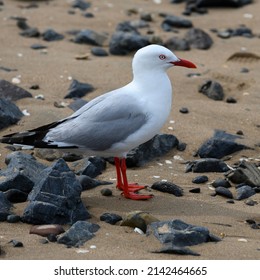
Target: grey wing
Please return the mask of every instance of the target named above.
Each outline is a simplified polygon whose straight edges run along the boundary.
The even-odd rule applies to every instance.
[[[114,144],[122,141],[130,135],[141,128],[147,121],[148,117],[137,104],[135,99],[130,96],[124,97],[119,94],[115,97],[114,95],[102,96],[85,105],[80,111],[75,112],[72,116],[48,132],[45,137],[44,141],[47,141],[51,144],[57,144],[60,148],[62,145],[67,146],[71,145],[96,151],[103,151],[109,149]]]

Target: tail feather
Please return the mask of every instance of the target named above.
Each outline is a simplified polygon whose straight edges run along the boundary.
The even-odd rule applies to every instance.
[[[43,140],[45,136],[49,131],[50,129],[55,127],[66,120],[67,119],[57,122],[53,122],[53,123],[42,126],[35,129],[30,130],[22,132],[14,133],[6,135],[1,138],[0,137],[0,142],[3,143],[14,145],[29,146],[37,148],[54,148],[58,149],[60,148],[65,149],[69,149],[76,148],[78,147],[70,145],[66,146],[65,145],[59,146],[56,142],[55,144],[50,141],[47,141],[47,142]]]

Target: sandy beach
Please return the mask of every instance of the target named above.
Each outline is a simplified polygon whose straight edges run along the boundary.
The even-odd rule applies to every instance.
[[[233,134],[243,130],[243,138],[240,142],[255,149],[244,150],[233,154],[227,162],[230,166],[243,158],[255,160],[260,158],[259,138],[260,120],[260,77],[260,59],[227,59],[235,53],[245,50],[259,56],[260,3],[254,0],[254,3],[240,8],[211,8],[206,15],[193,14],[187,18],[192,21],[194,26],[202,29],[210,35],[215,43],[207,50],[175,51],[177,56],[195,62],[197,69],[178,68],[170,69],[168,73],[173,85],[174,95],[171,116],[161,132],[173,134],[182,142],[187,144],[186,150],[182,152],[175,149],[159,159],[151,161],[142,167],[128,170],[129,180],[149,185],[160,180],[166,180],[181,186],[185,196],[179,197],[154,191],[155,197],[148,201],[134,201],[123,198],[113,184],[108,186],[113,192],[113,197],[105,197],[100,194],[101,186],[91,190],[82,192],[82,201],[92,215],[91,222],[98,223],[101,227],[95,237],[79,248],[67,248],[63,245],[55,243],[41,244],[41,236],[29,234],[31,225],[19,222],[15,224],[0,222],[0,245],[5,253],[0,256],[0,260],[30,259],[193,259],[221,260],[226,259],[260,259],[260,231],[251,228],[244,220],[251,219],[260,222],[260,193],[255,194],[252,199],[258,203],[253,206],[247,206],[243,200],[230,204],[225,197],[211,196],[213,192],[207,184],[200,185],[201,193],[189,193],[190,189],[196,187],[192,182],[193,178],[200,174],[185,173],[185,161],[195,160],[194,153],[203,142],[214,134],[216,128]],[[14,77],[19,77],[20,81],[19,86],[35,95],[44,94],[45,100],[30,98],[21,99],[15,103],[22,110],[27,110],[31,115],[24,116],[20,122],[0,131],[0,136],[17,131],[22,131],[55,121],[73,113],[69,107],[57,108],[53,104],[60,101],[73,102],[64,98],[73,79],[92,84],[96,90],[84,97],[87,101],[101,94],[124,85],[132,80],[131,61],[134,53],[126,56],[114,56],[99,57],[91,54],[91,45],[73,43],[66,31],[74,29],[91,29],[108,35],[103,47],[107,50],[110,38],[119,22],[139,19],[141,12],[150,12],[154,20],[149,23],[151,30],[165,41],[176,34],[162,31],[160,12],[182,16],[185,4],[174,5],[165,0],[158,4],[151,0],[122,1],[118,0],[102,1],[93,1],[88,11],[94,14],[93,18],[85,18],[80,10],[75,9],[75,14],[70,14],[70,1],[55,0],[51,1],[37,1],[38,8],[23,8],[31,2],[10,0],[4,2],[0,12],[0,65],[17,71],[0,71],[0,78],[11,82]],[[128,212],[138,210],[149,212],[160,220],[180,219],[188,223],[207,227],[212,234],[222,238],[221,242],[215,243],[211,242],[191,247],[201,256],[188,256],[151,253],[162,246],[153,236],[140,235],[131,228],[117,225],[113,226],[99,220],[100,215],[106,212],[115,213],[124,217]],[[29,25],[37,28],[42,32],[48,28],[52,28],[66,36],[62,41],[46,42],[39,38],[26,38],[19,35],[20,31],[11,17],[26,17]],[[223,85],[225,98],[232,97],[238,100],[236,104],[211,100],[197,91],[200,84],[209,79],[215,79]],[[252,39],[239,36],[226,39],[220,38],[210,30],[214,28],[218,30],[238,27],[242,24],[251,29],[255,35]],[[97,179],[115,182],[115,171],[113,166],[108,164],[107,169]],[[0,145],[0,169],[5,168],[4,158],[11,152]],[[27,202],[15,204],[14,213],[22,215]],[[29,48],[34,42],[48,46],[46,52]],[[8,243],[12,238],[23,242],[24,248],[14,248]],[[224,175],[219,173],[207,173],[210,182]],[[75,56],[88,54],[88,60],[77,60]],[[189,114],[183,114],[178,111],[183,107],[189,108]],[[126,12],[133,8],[138,12],[129,16]],[[29,89],[34,83],[40,86],[39,90]],[[199,73],[201,76],[187,77],[188,73]],[[179,29],[178,36],[182,36],[187,30]],[[240,72],[243,67],[249,69],[248,73]],[[184,160],[176,160],[173,156],[179,156]],[[52,164],[37,158],[41,162]],[[144,34],[148,29],[141,29]]]

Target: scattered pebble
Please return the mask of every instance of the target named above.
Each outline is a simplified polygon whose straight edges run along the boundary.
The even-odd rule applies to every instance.
[[[110,224],[114,225],[118,222],[122,220],[122,217],[119,215],[112,213],[104,213],[100,216],[100,220]]]
[[[113,194],[111,189],[105,188],[104,189],[100,189],[102,190],[100,191],[103,196],[112,196],[112,194]]]
[[[160,181],[159,182],[155,182],[151,187],[152,189],[163,192],[167,193],[172,194],[178,197],[183,196],[183,189],[175,184],[170,182]]]
[[[206,182],[208,182],[209,179],[208,178],[206,175],[200,175],[202,176],[198,176],[194,178],[193,177],[192,183],[198,184],[202,184]]]

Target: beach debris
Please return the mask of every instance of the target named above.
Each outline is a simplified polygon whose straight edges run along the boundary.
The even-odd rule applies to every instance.
[[[151,223],[159,221],[158,219],[149,213],[147,212],[141,211],[137,210],[139,211],[132,211],[128,213],[121,223],[120,226],[128,226],[133,228],[137,228],[141,229],[144,233],[146,233],[147,227]]]
[[[118,222],[122,220],[122,217],[120,215],[113,213],[104,213],[100,216],[100,220],[110,224],[113,225],[114,225]]]
[[[68,91],[67,95],[63,98],[80,98],[84,96],[88,93],[92,92],[94,89],[94,88],[91,84],[79,82],[78,80],[74,79],[73,80],[70,85]]]
[[[171,150],[178,147],[179,143],[179,141],[174,135],[170,134],[159,134],[155,136],[150,140],[140,145],[136,148],[130,151],[127,155],[126,161],[127,167],[136,167],[141,166],[145,163],[151,160],[164,155],[170,151]]]
[[[209,178],[208,180],[208,176],[204,175],[199,175],[201,176],[198,176],[192,179],[192,183],[198,184],[202,184],[208,182]]]
[[[219,82],[212,80],[208,80],[203,83],[203,84],[199,86],[199,92],[202,93],[211,99],[218,101],[219,100],[223,100],[224,98],[224,91],[222,86]]]
[[[213,44],[213,40],[208,33],[207,33],[203,30],[199,28],[192,28],[188,30],[184,37],[185,41],[186,39],[190,45],[191,48],[206,50],[210,48]]]
[[[77,221],[64,233],[59,236],[57,240],[58,243],[67,245],[68,246],[72,246],[77,247],[81,246],[87,241],[93,238],[95,235],[94,233],[98,231],[100,227],[98,224],[91,223],[86,221]]]
[[[196,154],[202,158],[213,158],[220,159],[235,152],[240,151],[244,149],[248,149],[248,147],[242,144],[236,142],[237,139],[244,139],[241,137],[243,136],[230,134],[224,131],[220,130],[215,130],[214,135],[210,138],[205,141],[199,148]]]
[[[38,180],[35,184],[29,196],[28,195],[29,202],[23,213],[22,220],[27,223],[38,224],[72,224],[79,220],[85,220],[91,217],[83,204],[80,197],[82,188],[74,173],[69,168],[64,159],[60,159],[49,167],[48,167],[38,174]]]
[[[105,181],[94,179],[86,175],[81,175],[77,177],[82,187],[82,191],[89,190],[101,185],[107,185],[112,184],[111,182],[107,181]]]
[[[195,226],[184,222],[184,221],[177,219],[174,220],[162,221],[154,222],[148,225],[146,234],[149,236],[153,234],[161,243],[165,245],[159,252],[172,253],[183,254],[185,251],[190,252],[186,250],[186,246],[192,246],[207,242],[218,242],[222,240],[209,232],[208,228],[200,226]],[[192,250],[191,254],[195,253]],[[182,247],[182,250],[178,249]]]
[[[188,163],[186,167],[186,172],[202,173],[207,172],[225,172],[229,171],[229,168],[227,164],[223,161],[219,159],[213,158],[202,158],[204,159],[195,160]]]
[[[13,102],[23,98],[31,98],[32,96],[32,94],[22,88],[7,81],[6,80],[0,79],[0,96],[1,100],[3,98],[9,101],[13,101]]]
[[[47,224],[43,225],[35,225],[31,227],[29,233],[32,234],[36,234],[45,237],[50,236],[48,235],[52,234],[56,236],[60,234],[65,232],[64,228],[61,225],[57,224]]]
[[[166,193],[172,194],[178,197],[183,196],[183,189],[177,185],[171,182],[163,181],[158,181],[160,182],[155,182],[151,187],[151,189],[159,191]]]

